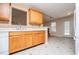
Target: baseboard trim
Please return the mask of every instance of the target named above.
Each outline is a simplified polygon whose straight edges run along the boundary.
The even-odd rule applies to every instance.
[[[3,51],[5,52],[0,52],[1,55],[8,55],[9,54],[8,51]]]
[[[69,37],[63,36],[59,36],[58,36],[53,35],[49,37],[53,37],[62,38],[69,38],[73,39],[73,37]]]

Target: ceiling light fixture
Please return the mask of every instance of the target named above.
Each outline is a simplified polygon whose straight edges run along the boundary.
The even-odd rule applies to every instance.
[[[69,15],[73,14],[73,12],[68,12],[67,15]]]
[[[47,9],[48,6],[47,2],[46,4],[45,2],[44,7],[46,7]]]

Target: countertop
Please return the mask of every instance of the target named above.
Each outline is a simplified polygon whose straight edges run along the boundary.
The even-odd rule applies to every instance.
[[[0,34],[1,32],[5,32],[16,31],[32,31],[43,30],[47,30],[48,27],[30,27],[22,28],[16,27],[18,28],[0,28]]]

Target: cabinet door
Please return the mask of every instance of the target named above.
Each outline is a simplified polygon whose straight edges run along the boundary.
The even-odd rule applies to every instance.
[[[30,24],[39,25],[41,25],[43,21],[43,15],[39,12],[32,10],[30,10],[30,15],[29,13],[30,19],[30,21],[29,19]]]
[[[41,32],[40,32],[38,36],[39,36],[39,43],[44,43],[45,41],[45,32],[43,31]]]
[[[21,38],[20,42],[21,40],[21,49],[22,49],[26,48],[26,37],[27,39],[26,35],[22,34],[20,38]]]
[[[24,49],[25,48],[25,44],[24,35],[22,34],[23,35],[18,35],[18,38],[16,39],[17,41],[18,50]]]
[[[10,17],[9,13],[10,15],[10,8],[9,3],[0,3],[0,20],[9,20],[9,15]]]
[[[15,36],[10,36],[9,43],[9,51],[10,53],[18,51],[22,49],[24,49],[24,40],[22,36],[23,35],[17,35]]]
[[[20,46],[18,46],[20,42],[19,42],[18,38],[19,40],[19,36],[10,36],[9,41],[9,52],[11,53],[17,51],[18,51],[19,47]]]
[[[32,34],[33,36],[33,40],[32,38],[33,42],[32,44],[35,45],[42,43],[44,43],[45,39],[45,33],[40,31],[36,32],[38,33]]]
[[[33,36],[32,41],[33,41],[32,44],[35,45],[39,44],[39,38],[40,40],[39,34],[35,33],[31,35]]]
[[[32,45],[32,35],[30,34],[25,34],[25,39],[24,37],[25,41],[25,44],[26,48],[33,46]]]

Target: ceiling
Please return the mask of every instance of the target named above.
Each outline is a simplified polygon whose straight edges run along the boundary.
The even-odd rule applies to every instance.
[[[55,18],[60,17],[61,17],[71,14],[75,9],[75,3],[25,3],[24,6],[25,4],[26,8],[31,7],[37,8],[46,14],[50,16]]]

